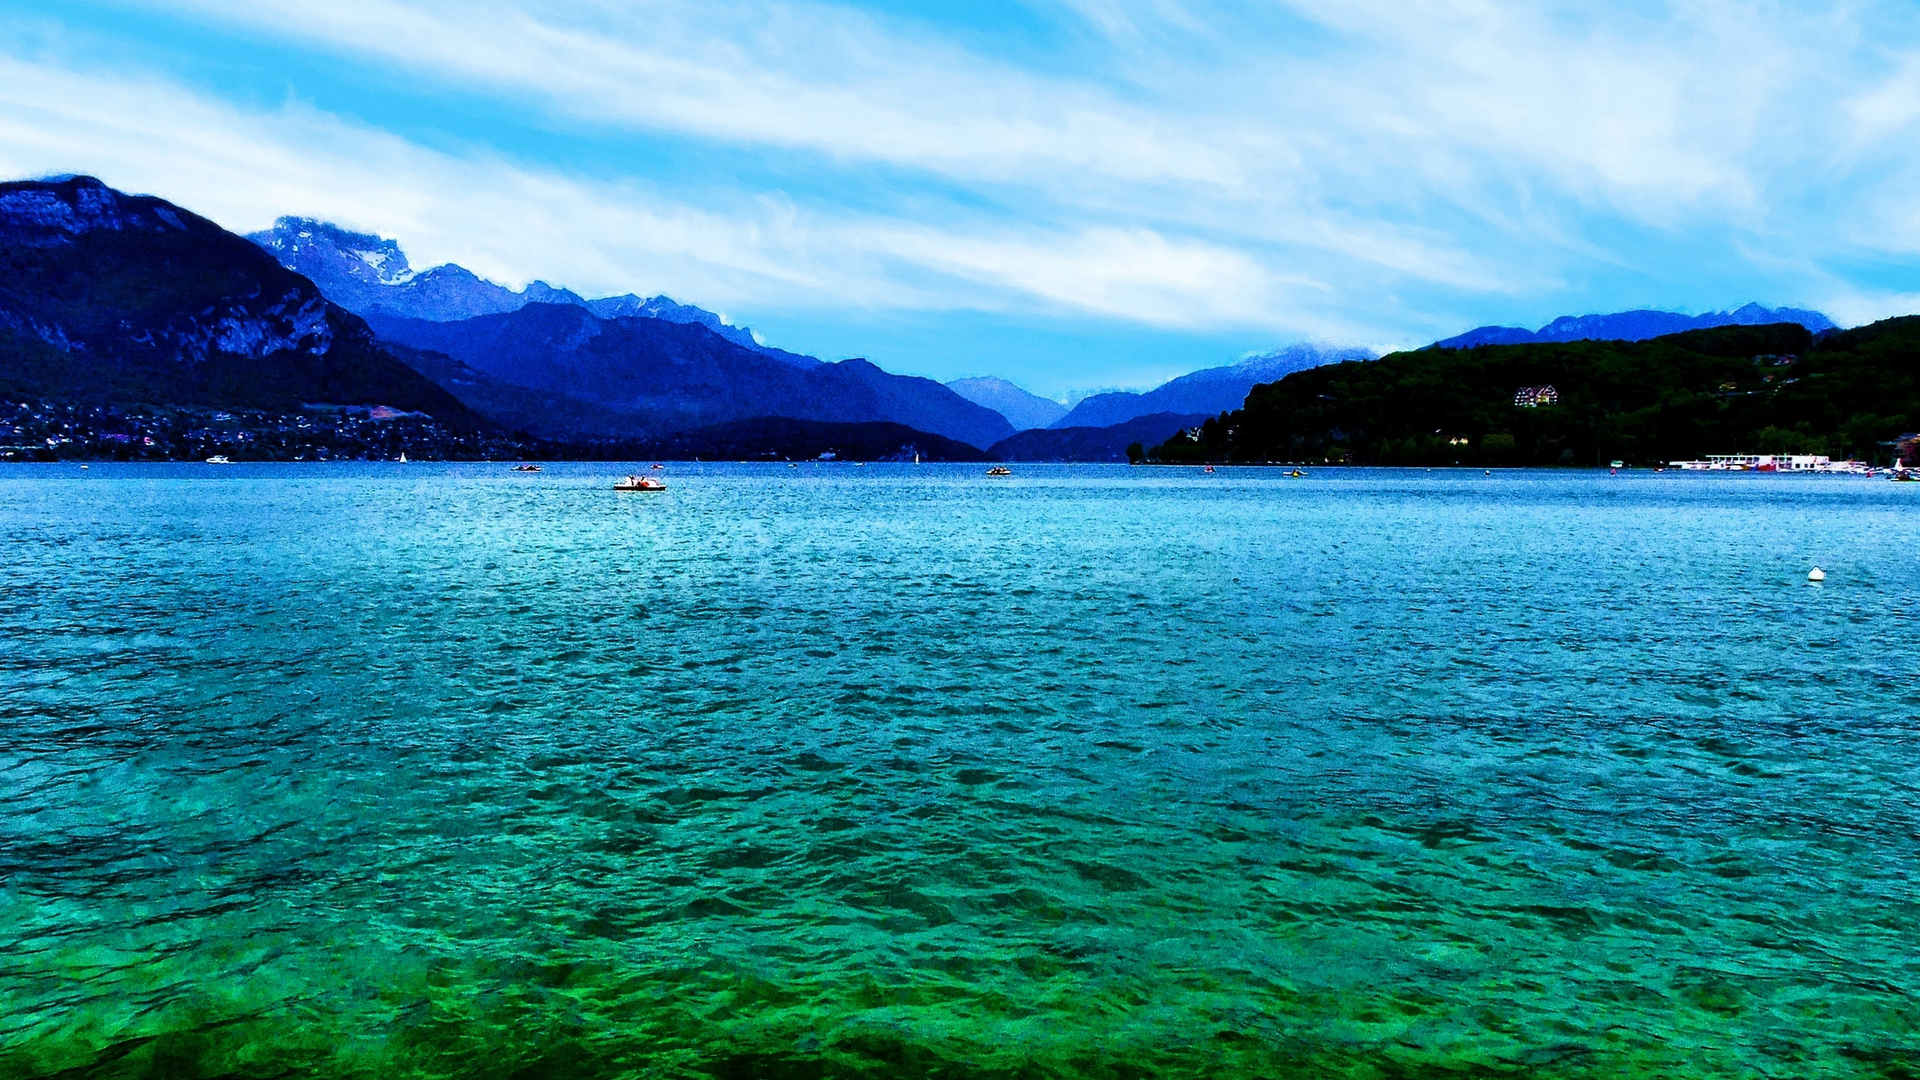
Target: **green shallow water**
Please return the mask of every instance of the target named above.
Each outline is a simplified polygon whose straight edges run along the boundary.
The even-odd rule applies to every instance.
[[[13,466],[0,483],[0,1076],[452,1077],[1920,1076],[1920,953],[1915,492],[1905,485],[1815,478],[1324,470],[1312,476],[1029,466],[990,482],[974,467],[674,466],[666,495],[614,495],[605,467],[563,466],[521,477],[494,466]]]

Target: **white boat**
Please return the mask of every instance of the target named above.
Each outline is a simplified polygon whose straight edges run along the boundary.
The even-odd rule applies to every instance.
[[[638,475],[628,475],[623,480],[617,481],[614,485],[615,491],[657,492],[666,490],[666,484],[650,476]]]
[[[398,463],[408,463],[408,459],[403,450],[397,459]]]
[[[224,455],[214,455],[204,460],[206,464],[212,464],[223,465],[232,463],[228,456]]]

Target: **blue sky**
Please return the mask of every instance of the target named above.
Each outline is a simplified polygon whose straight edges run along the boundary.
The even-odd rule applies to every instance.
[[[291,212],[397,237],[418,266],[453,260],[509,284],[540,278],[590,293],[661,293],[724,312],[780,346],[942,378],[997,373],[1044,394],[1143,384],[1304,338],[1405,347],[1486,323],[1540,325],[1555,316],[1645,306],[1704,312],[1752,301],[1820,307],[1845,324],[1920,310],[1920,15],[1914,3],[1587,3],[1390,0],[1057,0],[841,4],[571,0],[175,0],[0,1],[0,174],[84,173],[172,199],[241,231]]]

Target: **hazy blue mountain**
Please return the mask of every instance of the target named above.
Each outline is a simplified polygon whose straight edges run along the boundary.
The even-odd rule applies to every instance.
[[[1519,327],[1483,326],[1433,344],[1438,347],[1463,348],[1481,345],[1598,340],[1640,341],[1688,330],[1734,325],[1763,325],[1794,322],[1817,334],[1837,326],[1821,312],[1792,308],[1767,308],[1753,302],[1734,310],[1693,316],[1680,313],[1644,309],[1608,314],[1560,317],[1534,332]]]
[[[1170,381],[1146,393],[1112,392],[1090,396],[1048,427],[1059,429],[1071,427],[1110,427],[1138,417],[1161,413],[1213,415],[1241,407],[1253,386],[1278,379],[1290,373],[1333,362],[1375,359],[1379,354],[1363,347],[1301,343],[1250,358],[1232,365],[1200,370]]]
[[[378,404],[428,414],[457,428],[480,426],[480,418],[446,391],[390,354],[356,315],[330,302],[310,280],[285,268],[249,241],[161,199],[119,193],[91,177],[0,184],[0,390],[100,404],[182,405],[297,410],[303,403]]]
[[[447,388],[502,423],[550,436],[651,439],[718,424],[769,416],[840,423],[890,422],[984,448],[1014,433],[1005,419],[932,380],[892,375],[862,359],[799,365],[722,338],[703,325],[643,317],[599,318],[584,306],[533,303],[514,311],[448,323],[375,314],[368,319],[382,338],[408,348],[443,355],[489,380],[461,382],[456,369],[417,360]],[[527,416],[515,400],[552,402]],[[571,400],[591,406],[570,418],[564,405]]]
[[[748,348],[760,348],[749,329],[730,325],[714,313],[661,296],[642,298],[632,294],[588,300],[571,291],[537,280],[518,293],[451,264],[415,272],[397,241],[347,230],[309,218],[281,217],[272,228],[249,237],[289,268],[312,279],[331,300],[361,315],[379,314],[435,321],[456,321],[483,315],[511,312],[532,303],[568,304],[585,307],[601,318],[636,316],[702,325],[730,341]],[[784,352],[783,356],[800,362],[811,359]]]
[[[1181,430],[1199,425],[1218,413],[1192,414],[1158,413],[1132,419],[1109,427],[1076,427],[1024,430],[994,445],[990,451],[997,459],[1013,462],[1122,462],[1127,460],[1125,448],[1136,441],[1150,448],[1166,441]]]
[[[950,381],[946,385],[962,397],[999,413],[1009,421],[1017,431],[1044,427],[1065,415],[1068,410],[1064,405],[1028,392],[1008,381],[997,377],[977,377]]]

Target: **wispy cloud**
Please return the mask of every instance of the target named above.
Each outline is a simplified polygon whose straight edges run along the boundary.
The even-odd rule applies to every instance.
[[[810,213],[777,198],[747,199],[720,212],[683,205],[632,183],[590,181],[533,170],[491,154],[458,157],[291,103],[271,112],[248,112],[156,80],[131,80],[0,58],[0,174],[92,171],[130,188],[169,194],[239,230],[262,227],[288,208],[404,239],[418,262],[452,261],[515,283],[540,275],[587,290],[666,289],[730,306],[846,304],[924,309],[1031,307],[1035,302],[1157,325],[1187,326],[1222,318],[1252,324],[1268,319],[1281,282],[1233,249],[1169,240],[1150,231],[1092,229],[1073,235],[1038,235],[980,223],[963,233],[873,216]]]
[[[667,139],[766,162],[759,175],[710,183],[555,167],[508,135],[414,144],[361,117],[232,103],[175,79],[103,74],[79,61],[11,60],[0,94],[0,165],[106,170],[248,224],[288,210],[335,216],[401,236],[413,249],[515,280],[544,275],[587,288],[664,288],[725,306],[1051,312],[1159,326],[1349,336],[1389,344],[1495,317],[1517,321],[1632,302],[1706,307],[1757,298],[1867,310],[1911,294],[1912,285],[1865,279],[1842,263],[1861,248],[1899,257],[1920,251],[1920,217],[1910,208],[1920,96],[1920,18],[1893,3],[1673,0],[1604,5],[1508,0],[1031,0],[1056,35],[1048,60],[934,23],[839,4],[734,0],[478,0],[458,4],[411,0],[119,0],[269,48],[331,57],[343,80],[376,68],[558,134],[615,148]]]

